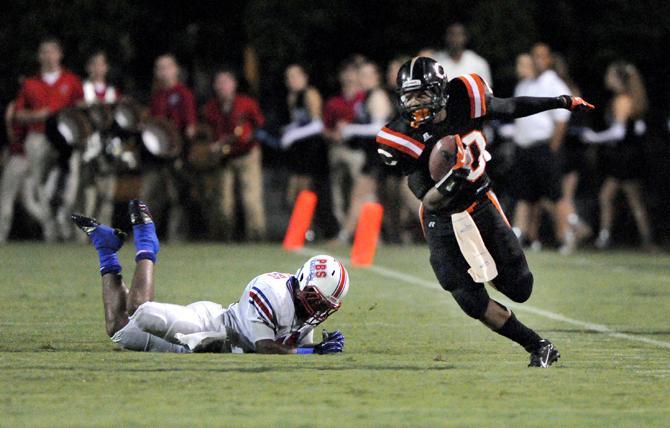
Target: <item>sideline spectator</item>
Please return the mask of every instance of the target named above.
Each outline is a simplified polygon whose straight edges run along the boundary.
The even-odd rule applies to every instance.
[[[323,102],[321,95],[316,88],[309,84],[309,77],[302,65],[292,64],[286,68],[285,75],[286,85],[288,90],[287,101],[291,122],[285,128],[281,139],[282,147],[287,151],[286,164],[291,173],[287,198],[288,205],[292,206],[296,196],[301,190],[309,189],[315,191],[317,195],[317,205],[315,213],[315,228],[318,234],[327,239],[331,239],[337,231],[337,220],[333,214],[332,207],[328,159],[328,147],[323,136],[322,107]]]
[[[282,148],[287,151],[288,157],[287,167],[291,172],[287,194],[287,199],[291,206],[298,193],[302,190],[313,189],[313,177],[323,166],[321,156],[326,152],[322,136],[323,131],[322,112],[322,99],[320,93],[314,87],[309,85],[308,77],[303,67],[297,64],[287,66],[285,73],[285,80],[288,91],[287,100],[291,121],[284,129],[281,139]]]
[[[82,85],[78,76],[61,66],[63,53],[60,41],[54,38],[47,38],[40,43],[38,51],[39,74],[25,80],[20,90],[16,103],[15,121],[27,126],[28,130],[24,145],[29,171],[27,187],[26,210],[41,223],[44,240],[54,242],[58,236],[54,213],[51,205],[54,186],[48,184],[51,169],[56,160],[56,154],[45,134],[45,122],[53,114],[64,108],[75,106],[83,97]]]
[[[592,234],[591,228],[578,216],[575,204],[575,197],[581,176],[586,173],[587,167],[585,146],[579,137],[585,115],[571,115],[566,133],[565,141],[560,152],[561,160],[562,179],[561,183],[563,197],[562,202],[570,213],[568,219],[569,228],[567,233],[575,235],[568,237],[567,241],[575,244],[575,246]],[[554,69],[559,77],[565,82],[573,96],[581,96],[581,91],[571,78],[567,62],[562,55],[554,53],[553,57]]]
[[[348,242],[352,237],[355,230],[362,205],[367,202],[373,202],[377,200],[377,183],[381,166],[377,152],[376,136],[386,122],[390,120],[393,113],[393,105],[382,85],[381,74],[377,65],[369,60],[358,66],[357,74],[360,87],[364,92],[364,98],[359,108],[355,110],[353,121],[349,123],[341,122],[337,125],[337,129],[343,141],[353,148],[361,151],[364,155],[364,162],[360,172],[353,180],[348,212],[339,239]]]
[[[27,200],[28,194],[26,184],[26,179],[29,167],[25,154],[23,143],[25,138],[26,128],[16,123],[15,118],[15,100],[8,104],[4,114],[7,139],[9,145],[6,158],[3,158],[4,153],[0,154],[0,166],[2,166],[2,176],[0,182],[0,244],[6,243],[13,222],[14,208],[17,197],[20,191],[25,206],[29,205]]]
[[[242,203],[245,216],[245,240],[263,240],[266,234],[266,223],[262,183],[262,161],[260,148],[254,137],[254,131],[265,123],[265,119],[256,100],[237,92],[238,81],[235,73],[228,69],[222,69],[214,75],[213,85],[215,96],[204,105],[203,113],[205,121],[214,128],[216,137],[221,145],[224,158],[220,171],[219,184],[220,211],[222,218],[222,231],[225,239],[232,239],[236,226],[236,189],[240,190],[239,197]]]
[[[515,190],[517,201],[514,219],[514,225],[518,235],[531,240],[533,248],[538,249],[542,246],[537,239],[538,223],[533,224],[533,219],[538,219],[539,203],[544,199],[554,214],[556,235],[562,245],[561,252],[568,253],[574,246],[574,241],[569,241],[573,236],[568,233],[568,218],[571,213],[568,206],[561,202],[561,174],[558,154],[565,135],[570,114],[568,110],[557,109],[544,112],[527,117],[515,120],[515,130],[514,141],[518,147],[516,171],[518,181]],[[550,49],[546,44],[538,43],[533,48],[531,52],[536,78],[522,80],[515,89],[514,96],[534,96],[551,97],[570,93],[569,89],[552,68],[552,57]]]
[[[189,198],[189,183],[183,171],[179,166],[179,161],[165,160],[146,155],[143,159],[142,174],[142,182],[140,197],[153,208],[158,219],[164,218],[161,214],[164,210],[169,210],[167,230],[168,239],[183,240],[186,236],[185,205]],[[165,54],[156,58],[154,67],[155,87],[150,102],[150,114],[154,117],[167,119],[175,125],[184,140],[184,150],[188,151],[188,142],[194,137],[197,118],[196,108],[194,98],[191,90],[179,80],[179,65],[174,55],[170,54]]]
[[[329,160],[333,198],[334,213],[339,222],[341,227],[345,224],[347,217],[349,197],[349,193],[346,189],[346,181],[355,182],[360,175],[365,162],[365,153],[346,144],[343,139],[340,130],[344,124],[353,122],[356,111],[360,111],[365,98],[365,93],[361,90],[358,78],[358,68],[355,62],[347,61],[341,65],[338,73],[341,89],[340,95],[332,97],[326,102],[324,109],[324,134],[330,143],[329,152]]]
[[[604,131],[596,132],[587,128],[581,136],[586,143],[601,144],[599,155],[600,170],[606,175],[599,194],[600,206],[600,230],[595,246],[600,249],[609,248],[611,241],[611,229],[615,213],[613,201],[620,188],[624,193],[637,225],[643,248],[648,251],[654,251],[656,248],[653,241],[651,228],[642,194],[641,182],[644,165],[642,141],[646,128],[643,119],[648,107],[646,91],[641,75],[633,64],[622,62],[615,62],[608,67],[605,78],[605,86],[615,94],[609,106],[610,127]]]
[[[491,74],[489,65],[487,61],[472,50],[466,49],[469,38],[467,31],[464,25],[460,23],[453,23],[447,27],[445,38],[446,50],[435,52],[433,58],[442,65],[449,79],[462,75],[473,73],[477,74],[485,80],[490,85],[492,85]]]

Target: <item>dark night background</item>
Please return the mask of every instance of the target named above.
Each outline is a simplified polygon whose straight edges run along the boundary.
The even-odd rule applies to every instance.
[[[463,22],[470,30],[472,48],[490,62],[497,96],[510,96],[515,83],[514,64],[516,55],[529,49],[533,43],[542,40],[567,57],[573,77],[587,99],[604,108],[609,96],[603,89],[603,76],[607,63],[622,58],[638,65],[646,82],[651,104],[648,120],[650,134],[644,150],[650,168],[647,174],[648,203],[657,232],[670,237],[670,221],[664,213],[670,212],[670,160],[667,130],[670,65],[665,58],[670,39],[670,2],[661,0],[526,1],[516,0],[415,0],[363,1],[345,0],[313,1],[304,0],[200,1],[153,2],[124,0],[104,1],[72,0],[7,2],[0,16],[0,43],[3,55],[0,65],[0,108],[16,95],[19,76],[35,72],[37,43],[45,35],[55,35],[63,41],[65,48],[65,65],[83,76],[85,58],[95,50],[106,49],[113,65],[112,79],[126,93],[145,101],[150,91],[153,60],[159,53],[173,51],[185,67],[187,82],[194,86],[200,98],[207,96],[208,82],[202,78],[218,65],[227,64],[242,68],[245,47],[253,47],[259,58],[261,85],[257,95],[270,120],[279,111],[276,107],[284,102],[283,69],[290,62],[302,62],[310,70],[313,82],[326,97],[337,92],[335,70],[342,60],[354,53],[361,53],[384,65],[397,54],[412,54],[424,47],[442,48],[446,24],[453,21]],[[596,125],[602,122],[602,110],[593,117]]]

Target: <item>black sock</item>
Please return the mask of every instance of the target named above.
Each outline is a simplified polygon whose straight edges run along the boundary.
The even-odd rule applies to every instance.
[[[516,317],[513,312],[510,317],[500,329],[495,332],[518,343],[530,353],[534,352],[540,348],[541,337],[531,329],[522,324]]]

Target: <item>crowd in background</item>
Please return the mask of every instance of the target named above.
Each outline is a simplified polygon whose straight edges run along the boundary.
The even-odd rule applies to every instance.
[[[154,61],[154,86],[146,108],[127,98],[106,79],[110,66],[104,52],[93,52],[86,65],[87,77],[83,80],[62,66],[63,51],[58,39],[44,39],[37,50],[39,73],[23,79],[18,95],[5,111],[9,144],[3,157],[0,190],[0,243],[8,241],[17,204],[40,226],[42,238],[49,242],[77,239],[69,220],[70,212],[80,212],[106,223],[114,223],[116,202],[138,196],[152,207],[164,240],[184,240],[196,237],[220,240],[265,240],[281,236],[285,223],[269,221],[280,211],[289,211],[300,190],[312,190],[319,196],[313,229],[317,239],[351,242],[362,204],[375,200],[385,205],[383,239],[390,243],[406,243],[422,239],[417,216],[419,204],[398,172],[385,166],[377,159],[375,135],[396,114],[395,79],[398,68],[412,56],[398,56],[383,67],[361,55],[351,55],[337,70],[340,94],[325,98],[310,82],[308,70],[301,64],[289,64],[285,70],[287,120],[278,131],[266,129],[265,115],[256,99],[239,91],[241,79],[235,68],[221,68],[211,74],[212,97],[198,106],[192,91],[180,77],[178,58],[168,52]],[[507,124],[493,123],[486,131],[495,158],[490,172],[520,239],[533,248],[541,248],[543,218],[554,226],[553,241],[567,254],[592,235],[599,249],[611,245],[617,192],[622,189],[645,249],[654,250],[654,241],[641,186],[642,165],[638,147],[645,134],[646,96],[641,76],[633,64],[618,61],[607,68],[604,83],[613,95],[610,104],[602,107],[609,126],[597,132],[581,124],[581,118],[564,110],[550,111]],[[581,93],[571,80],[565,59],[540,42],[517,58],[518,83],[514,96],[554,96]],[[467,48],[468,36],[463,24],[451,24],[446,31],[444,49],[423,49],[417,54],[432,57],[443,65],[449,78],[474,72],[492,84],[488,61]],[[579,180],[591,170],[586,166],[594,150],[603,179],[599,195],[599,221],[584,221],[574,200]],[[122,108],[138,111],[138,124],[126,127]],[[88,129],[80,123],[68,132],[67,121],[83,120],[75,112],[87,114]],[[95,113],[111,115],[102,125],[91,118]],[[262,161],[265,155],[282,160],[271,164]]]

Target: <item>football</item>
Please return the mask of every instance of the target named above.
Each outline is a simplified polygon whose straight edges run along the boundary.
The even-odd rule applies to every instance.
[[[437,142],[430,153],[429,162],[429,169],[432,180],[438,181],[444,177],[455,164],[457,147],[455,137],[451,135],[447,135]]]

